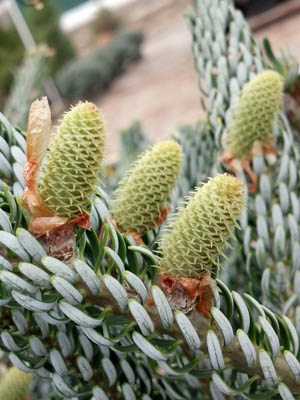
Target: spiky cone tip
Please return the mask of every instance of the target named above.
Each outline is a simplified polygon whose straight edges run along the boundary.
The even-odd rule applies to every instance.
[[[58,128],[57,134],[50,144],[50,151],[46,152],[50,141],[51,119],[50,111],[47,99],[43,97],[41,101],[34,102],[30,110],[27,140],[27,161],[24,171],[24,177],[27,185],[22,198],[22,203],[28,210],[32,217],[29,229],[36,237],[42,237],[44,246],[48,254],[54,255],[64,261],[71,260],[75,245],[74,230],[77,225],[86,228],[90,228],[90,209],[103,158],[105,139],[103,118],[99,109],[92,103],[80,103],[67,112]],[[44,163],[41,171],[42,162]]]
[[[252,186],[248,192],[255,192],[257,188],[257,177],[252,169],[252,160],[255,155],[264,155],[271,159],[276,155],[275,141],[273,137],[273,132],[277,117],[283,103],[283,81],[281,76],[275,71],[267,70],[258,75],[244,86],[238,103],[234,112],[232,125],[229,129],[227,141],[228,145],[221,156],[221,160],[228,165],[229,169],[234,172],[242,172],[243,169],[250,179]]]
[[[181,168],[182,162],[182,154],[180,145],[173,141],[165,141],[155,145],[144,153],[136,162],[121,182],[115,193],[115,198],[113,204],[113,218],[119,230],[126,235],[131,235],[137,238],[141,238],[146,232],[160,225],[165,221],[170,210],[167,200],[171,190],[175,184]]]
[[[238,178],[228,174],[223,174],[211,179],[205,184],[196,190],[193,197],[191,197],[186,207],[181,209],[174,217],[167,228],[167,232],[161,241],[162,260],[160,266],[161,278],[161,285],[173,309],[179,309],[188,314],[196,309],[207,317],[212,306],[214,297],[215,283],[211,273],[217,271],[220,266],[218,257],[223,256],[223,247],[229,246],[228,239],[232,237],[234,228],[238,226],[237,220],[240,216],[244,205],[244,185]]]

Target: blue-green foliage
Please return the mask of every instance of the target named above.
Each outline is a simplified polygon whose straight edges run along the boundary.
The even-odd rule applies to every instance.
[[[256,399],[295,399],[299,397],[299,353],[300,315],[299,292],[300,267],[299,200],[300,187],[297,166],[299,162],[299,146],[286,116],[282,112],[275,134],[276,156],[271,159],[262,155],[255,157],[250,165],[258,178],[259,185],[256,193],[247,195],[247,208],[241,219],[241,231],[236,233],[237,243],[229,260],[223,263],[223,276],[228,286],[220,279],[213,279],[214,301],[210,320],[194,310],[194,304],[184,291],[169,293],[161,283],[159,269],[160,258],[156,252],[158,233],[150,230],[143,238],[145,246],[117,231],[110,216],[109,199],[102,189],[94,199],[91,215],[92,230],[77,229],[76,234],[76,255],[71,267],[46,255],[41,243],[28,232],[28,216],[21,207],[18,195],[12,196],[17,174],[9,172],[13,159],[22,157],[16,148],[22,148],[21,134],[13,129],[6,119],[2,118],[0,127],[1,153],[7,162],[2,170],[0,193],[0,347],[9,354],[10,361],[22,370],[31,371],[43,382],[36,390],[36,398],[44,398],[48,383],[53,385],[48,395],[52,399],[134,400],[213,399],[235,398]],[[173,199],[174,207],[201,179],[227,169],[218,158],[226,145],[227,130],[232,118],[231,108],[238,102],[240,90],[257,72],[263,70],[265,61],[242,15],[235,10],[230,0],[198,0],[198,8],[190,10],[188,18],[193,38],[193,49],[200,82],[206,108],[208,122],[199,124],[196,129],[184,128],[178,139],[183,146],[186,159],[177,194]],[[238,175],[248,185],[247,175],[242,170]],[[182,305],[174,308],[174,297]]]

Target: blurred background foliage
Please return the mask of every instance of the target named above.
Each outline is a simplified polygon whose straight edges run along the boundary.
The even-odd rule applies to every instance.
[[[14,74],[18,64],[21,62],[24,54],[24,49],[20,39],[15,29],[15,28],[4,29],[0,28],[0,59],[6,61],[0,63],[0,106],[3,106],[4,100],[8,93],[11,85],[13,81]],[[11,51],[12,48],[15,51]]]
[[[44,7],[42,10],[38,10],[33,7],[26,7],[24,15],[31,31],[37,43],[42,43],[46,44],[54,51],[55,55],[49,62],[51,74],[54,74],[62,65],[75,56],[75,50],[70,40],[61,31],[59,25],[59,20],[60,14],[59,10],[52,0],[43,1]],[[0,27],[0,59],[6,61],[0,63],[0,106],[3,107],[6,98],[12,85],[14,76],[25,55],[25,49],[14,26],[10,25],[7,29]]]
[[[116,31],[122,27],[122,21],[120,17],[107,8],[102,8],[96,17],[93,26],[95,33],[112,32]]]
[[[104,48],[96,51],[88,57],[75,60],[63,67],[58,74],[57,79],[58,88],[64,99],[70,102],[75,102],[81,99],[93,98],[96,95],[98,95],[108,88],[113,79],[123,71],[129,63],[136,61],[141,57],[140,47],[143,41],[143,35],[140,31],[135,33],[121,33],[111,42]]]
[[[100,94],[109,87],[114,78],[124,71],[127,65],[141,58],[141,47],[144,37],[142,32],[127,32],[122,30],[122,21],[120,17],[108,9],[102,8],[96,16],[90,26],[90,30],[93,44],[88,45],[87,56],[79,53],[73,43],[72,34],[65,34],[60,27],[60,19],[62,10],[84,2],[62,2],[50,0],[43,0],[41,8],[31,6],[25,7],[23,3],[19,1],[20,8],[36,43],[46,45],[52,53],[52,56],[47,58],[47,75],[53,78],[65,103],[88,99]],[[5,61],[0,64],[0,108],[6,110],[9,101],[9,110],[16,110],[19,106],[19,92],[17,87],[22,82],[21,75],[28,57],[17,31],[10,20],[6,27],[0,28],[0,59]],[[32,82],[32,92],[36,95],[42,93],[43,81],[39,79]],[[24,119],[27,113],[22,113],[22,118],[15,121],[10,111],[11,120],[25,129]],[[26,103],[23,98],[24,107],[30,107]],[[32,100],[33,95],[27,95],[28,99]],[[37,62],[35,67],[39,69]]]
[[[54,50],[56,54],[51,61],[51,70],[54,75],[62,65],[71,59],[75,57],[76,54],[75,49],[71,42],[62,32],[59,26],[60,11],[52,0],[43,0],[43,7],[40,11],[33,7],[26,7],[25,16],[30,29],[37,43],[44,43]]]

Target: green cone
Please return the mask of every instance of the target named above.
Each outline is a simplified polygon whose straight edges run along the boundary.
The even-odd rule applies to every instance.
[[[219,256],[223,254],[222,249],[227,244],[227,240],[233,236],[232,230],[238,225],[236,221],[239,217],[244,206],[244,188],[242,182],[237,178],[228,174],[223,174],[210,179],[208,183],[196,189],[194,196],[190,198],[186,208],[182,208],[175,216],[167,228],[167,234],[162,238],[161,245],[161,249],[163,254],[163,258],[161,262],[161,272],[166,275],[176,278],[198,278],[206,271],[210,272],[213,266],[219,267]]]
[[[281,76],[277,72],[271,71],[264,71],[258,75],[246,85],[243,90],[238,104],[234,114],[233,123],[228,135],[228,146],[231,153],[234,157],[244,161],[249,157],[252,147],[255,141],[260,141],[268,145],[271,142],[275,121],[282,104],[283,84]]]
[[[129,171],[127,175],[121,182],[119,187],[115,193],[113,216],[120,230],[125,233],[133,232],[141,235],[156,226],[161,217],[161,212],[166,206],[166,202],[172,188],[177,180],[180,170],[182,162],[182,158],[181,147],[173,141],[165,141],[154,146],[143,154],[134,164],[133,168]]]
[[[92,198],[101,168],[105,144],[105,132],[103,118],[99,109],[92,103],[87,102],[83,103],[80,102],[65,115],[51,144],[51,148],[45,158],[43,166],[44,170],[41,175],[39,186],[39,192],[48,209],[56,216],[68,218],[75,218],[85,213],[89,213],[91,208]]]
[[[0,383],[0,400],[25,400],[29,392],[30,387],[32,383],[32,375],[21,371],[15,367],[12,367],[4,376]]]

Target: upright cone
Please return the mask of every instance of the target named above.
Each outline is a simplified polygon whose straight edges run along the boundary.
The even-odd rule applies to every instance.
[[[186,207],[181,209],[167,228],[167,234],[162,238],[161,245],[163,256],[160,267],[162,274],[176,278],[198,278],[206,272],[210,273],[213,267],[219,267],[219,258],[223,253],[222,248],[227,245],[229,239],[233,234],[234,227],[238,226],[237,221],[241,214],[244,204],[244,188],[242,182],[237,178],[228,174],[223,174],[210,179],[209,182],[196,189],[194,196],[190,198]]]
[[[103,118],[99,109],[92,103],[87,102],[83,103],[80,102],[65,115],[54,139],[44,161],[44,171],[41,176],[38,189],[41,197],[47,208],[51,211],[53,215],[66,218],[75,218],[85,213],[89,213],[91,209],[92,197],[95,192],[95,186],[97,182],[103,158],[105,143],[105,132]]]
[[[121,182],[119,187],[115,193],[113,216],[119,229],[124,233],[135,233],[142,235],[160,224],[165,217],[163,214],[167,207],[166,203],[171,190],[175,183],[178,177],[182,163],[182,157],[181,148],[175,141],[165,141],[154,146],[143,154],[136,162],[125,178]]]
[[[282,104],[283,86],[282,78],[277,72],[268,70],[259,74],[244,87],[238,104],[235,112],[232,126],[229,131],[228,138],[228,148],[233,157],[242,161],[248,159],[255,141],[258,141],[267,147],[272,145],[272,137],[275,121]]]

